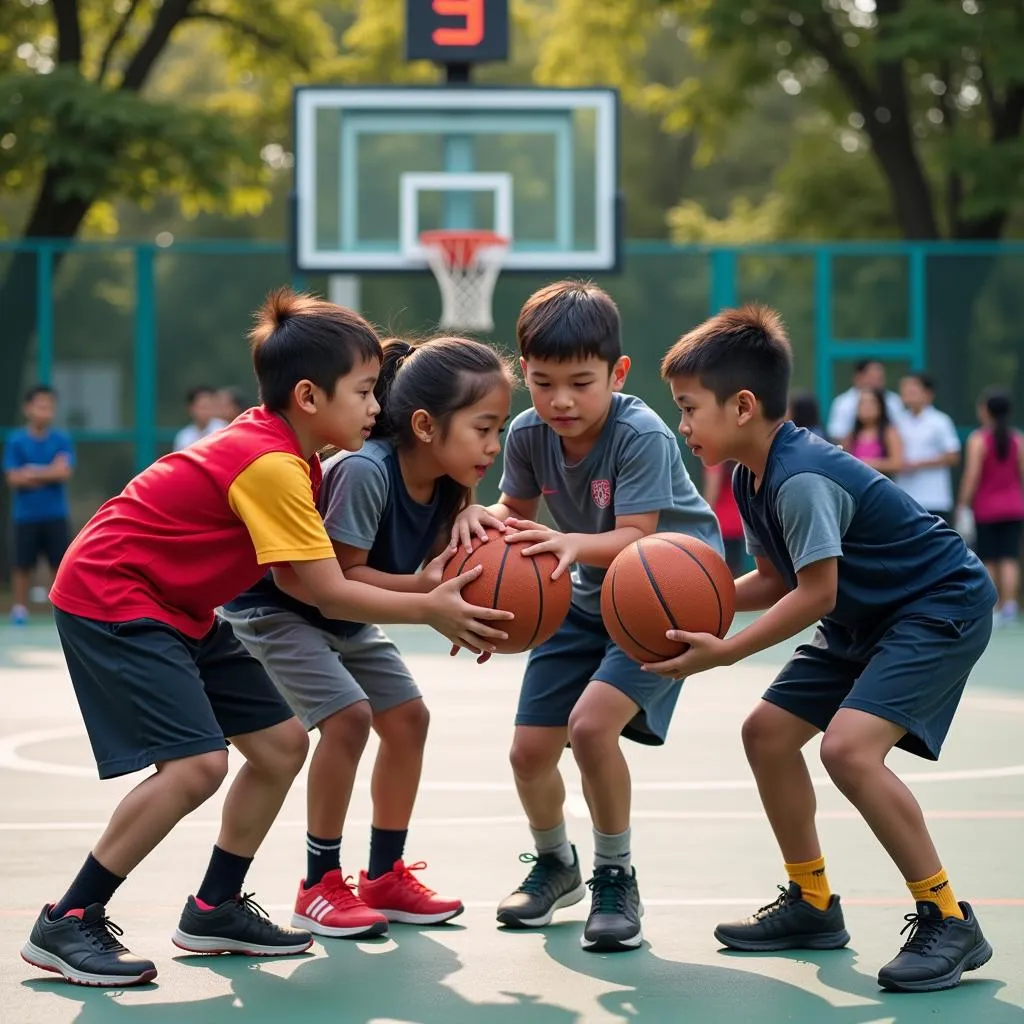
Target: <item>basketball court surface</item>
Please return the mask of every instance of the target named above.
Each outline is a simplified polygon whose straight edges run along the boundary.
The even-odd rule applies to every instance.
[[[825,781],[814,748],[808,754],[819,787],[820,827],[832,882],[843,899],[852,942],[845,951],[747,955],[723,952],[711,935],[716,922],[749,913],[774,898],[782,870],[740,747],[740,722],[787,653],[779,647],[741,665],[703,674],[684,687],[667,747],[655,750],[626,745],[634,779],[634,861],[646,910],[644,947],[634,952],[595,956],[578,947],[587,902],[559,913],[551,927],[533,932],[504,932],[495,924],[495,905],[526,873],[516,856],[531,847],[505,760],[524,657],[497,657],[485,666],[447,657],[444,642],[427,630],[394,629],[433,711],[424,782],[410,834],[408,860],[426,860],[428,885],[466,901],[466,912],[450,924],[427,929],[394,925],[389,936],[369,941],[318,940],[307,955],[278,960],[185,956],[169,942],[183,901],[201,879],[216,832],[221,793],[187,819],[123,886],[109,908],[131,948],[156,960],[160,975],[154,984],[124,991],[74,988],[23,963],[17,954],[37,912],[73,875],[119,798],[140,776],[99,784],[53,629],[40,624],[0,635],[0,683],[6,699],[0,730],[0,844],[0,1020],[5,1024],[213,1024],[236,1021],[314,1024],[582,1024],[756,1021],[760,1024],[1024,1024],[1024,886],[1020,867],[1024,838],[1024,698],[1019,681],[1024,652],[1024,628],[998,631],[972,681],[938,766],[895,752],[890,765],[911,782],[927,813],[957,893],[974,904],[996,955],[953,992],[892,996],[877,989],[874,972],[898,950],[903,915],[913,909],[901,879],[847,802]],[[304,863],[304,785],[300,778],[249,875],[247,890],[279,921],[287,921]],[[346,872],[355,874],[366,865],[372,740],[363,762],[341,851]],[[590,827],[571,755],[565,756],[568,824],[584,865],[591,861]]]

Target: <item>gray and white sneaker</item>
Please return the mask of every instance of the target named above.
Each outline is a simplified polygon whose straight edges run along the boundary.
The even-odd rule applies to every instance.
[[[510,928],[530,928],[547,926],[551,921],[554,911],[574,905],[583,899],[586,892],[580,870],[577,852],[573,845],[573,863],[567,866],[553,853],[540,854],[524,853],[520,855],[520,862],[532,864],[531,870],[520,886],[499,904],[497,915],[498,922]]]
[[[631,950],[639,947],[643,940],[641,921],[643,910],[639,895],[635,869],[626,870],[622,867],[612,865],[595,867],[594,875],[587,883],[592,893],[591,908],[581,940],[582,949],[595,952],[610,952]]]

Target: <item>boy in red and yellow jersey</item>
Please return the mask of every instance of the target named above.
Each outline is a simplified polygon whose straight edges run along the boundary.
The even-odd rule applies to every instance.
[[[99,510],[70,546],[51,593],[56,625],[102,779],[153,767],[157,769],[123,799],[65,896],[42,910],[21,953],[28,962],[78,983],[121,987],[153,979],[155,964],[128,952],[106,914],[106,904],[129,872],[190,812],[215,793],[228,772],[227,738],[246,759],[225,799],[220,832],[204,879],[183,910],[173,942],[188,951],[281,955],[303,952],[312,943],[309,932],[274,925],[242,890],[245,874],[306,757],[308,737],[258,662],[248,655],[213,610],[255,583],[271,567],[280,587],[316,606],[327,616],[351,621],[428,623],[459,645],[485,653],[503,633],[486,622],[510,616],[469,605],[460,598],[468,573],[426,594],[397,594],[344,578],[314,502],[321,482],[317,450],[327,445],[350,450],[361,448],[379,410],[373,392],[381,361],[381,346],[369,323],[347,309],[284,290],[269,297],[250,336],[262,403],[219,432],[148,467]]]

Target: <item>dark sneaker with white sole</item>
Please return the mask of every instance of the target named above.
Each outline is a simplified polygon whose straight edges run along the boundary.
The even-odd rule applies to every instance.
[[[595,952],[613,952],[637,949],[643,942],[641,923],[643,909],[639,895],[635,869],[626,870],[617,866],[602,866],[595,868],[594,875],[587,883],[592,893],[591,908],[580,943],[584,950]]]
[[[939,907],[932,902],[918,901],[916,913],[904,916],[908,923],[901,932],[911,931],[908,939],[894,959],[879,971],[878,982],[883,989],[899,992],[928,992],[952,988],[959,984],[963,972],[977,969],[987,963],[993,954],[992,947],[984,937],[972,908],[967,902],[958,903],[965,918],[943,917]]]
[[[266,912],[252,898],[252,892],[229,900],[210,910],[200,909],[193,896],[189,896],[172,940],[175,945],[188,952],[205,954],[232,953],[254,956],[282,956],[303,953],[314,943],[310,931],[280,926],[270,921]]]
[[[554,911],[576,904],[584,898],[586,891],[581,875],[577,852],[573,845],[573,863],[567,866],[555,855],[550,853],[540,854],[524,853],[519,856],[520,861],[534,865],[522,884],[499,904],[497,915],[498,922],[510,928],[530,928],[547,926],[551,921]]]
[[[152,962],[132,954],[119,940],[122,930],[107,917],[104,906],[98,903],[81,910],[72,910],[56,920],[50,920],[48,913],[52,905],[45,906],[33,926],[29,939],[21,949],[21,956],[27,962],[43,970],[58,974],[71,983],[80,985],[121,988],[151,982],[158,973]]]
[[[822,911],[803,899],[801,887],[795,882],[790,882],[788,889],[779,885],[780,895],[774,902],[762,907],[752,916],[742,920],[720,924],[714,931],[715,938],[724,946],[737,951],[760,952],[796,949],[820,950],[841,948],[849,942],[850,937],[845,927],[839,896],[832,894],[827,908]]]

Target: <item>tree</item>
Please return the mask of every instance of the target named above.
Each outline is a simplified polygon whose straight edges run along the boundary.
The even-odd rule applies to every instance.
[[[826,144],[837,145],[852,158],[868,149],[888,191],[892,219],[906,239],[993,239],[1001,236],[1016,205],[1024,170],[1024,62],[1024,5],[1017,0],[612,0],[599,6],[584,0],[559,0],[550,15],[553,26],[541,48],[537,77],[564,86],[607,74],[621,83],[630,102],[661,113],[669,130],[682,125],[697,130],[705,147],[717,146],[734,130],[738,116],[766,83],[777,82],[788,95],[812,99],[817,113],[803,128]],[[668,87],[644,79],[642,53],[657,33],[676,34],[680,53],[690,50],[705,59],[701,75]]]
[[[270,0],[39,0],[0,5],[0,180],[6,189],[31,195],[24,221],[11,232],[33,240],[74,238],[91,214],[110,215],[112,200],[125,199],[145,204],[162,195],[173,195],[189,213],[209,208],[258,213],[267,198],[266,185],[276,151],[265,148],[274,141],[287,142],[286,108],[292,81],[333,57],[335,33],[311,0],[283,4]],[[0,375],[0,422],[12,422],[35,324],[36,257],[22,250],[9,260],[0,287],[0,309],[4,309],[3,371]],[[172,73],[182,52],[199,52],[206,58],[200,87]]]

